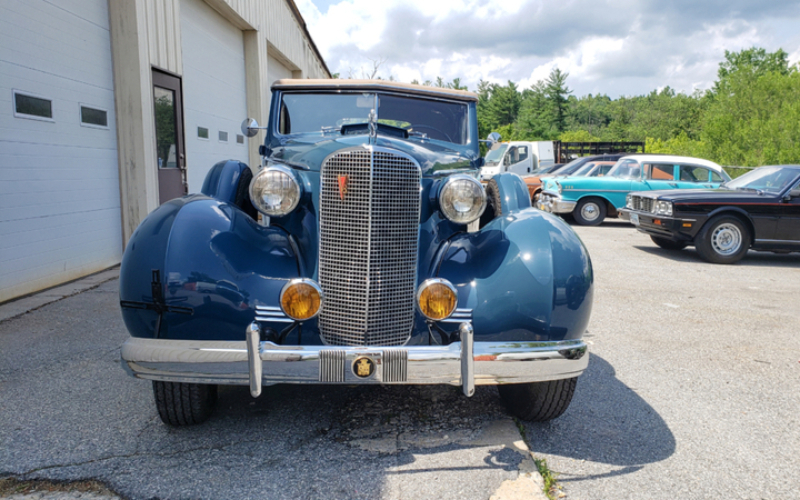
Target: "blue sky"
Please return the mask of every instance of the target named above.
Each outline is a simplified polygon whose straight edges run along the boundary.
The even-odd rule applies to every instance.
[[[330,70],[350,78],[369,76],[377,65],[377,75],[402,81],[460,78],[473,91],[481,79],[504,84],[509,79],[524,88],[546,77],[554,66],[569,73],[568,83],[574,94],[640,95],[667,86],[686,93],[711,87],[725,50],[735,51],[755,45],[773,51],[783,47],[794,64],[800,60],[800,2],[796,0],[763,2],[736,0],[716,0],[708,1],[568,0],[564,2],[517,0],[492,1],[483,0],[295,0]]]

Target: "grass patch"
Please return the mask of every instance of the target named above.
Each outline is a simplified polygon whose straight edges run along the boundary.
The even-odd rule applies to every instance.
[[[544,482],[544,491],[549,499],[554,500],[559,497],[560,489],[557,483],[557,474],[550,470],[545,459],[537,459],[533,458],[534,462]]]
[[[43,480],[18,480],[14,478],[4,478],[0,480],[0,497],[20,494],[62,492],[69,492],[94,493],[104,495],[110,497],[119,498],[119,496],[104,485],[97,481],[90,480],[70,482],[55,482]]]

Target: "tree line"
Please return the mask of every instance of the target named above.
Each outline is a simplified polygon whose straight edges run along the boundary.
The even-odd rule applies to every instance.
[[[640,96],[612,98],[604,94],[576,97],[567,84],[568,74],[555,67],[546,79],[522,90],[511,80],[505,85],[481,81],[477,87],[479,132],[482,138],[492,131],[500,132],[504,140],[619,141],[643,141],[647,152],[684,155],[705,158],[727,166],[758,166],[770,164],[800,164],[800,65],[790,66],[786,52],[781,49],[771,53],[762,48],[753,47],[736,52],[726,51],[711,89],[685,94],[668,87]],[[448,82],[438,79],[422,83],[433,86],[466,89],[458,79]]]

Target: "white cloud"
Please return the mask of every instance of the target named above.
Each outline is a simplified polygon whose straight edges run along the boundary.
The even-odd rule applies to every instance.
[[[522,89],[546,77],[555,66],[570,74],[567,82],[576,95],[605,93],[611,96],[641,94],[666,86],[685,92],[711,87],[725,50],[735,51],[755,45],[773,51],[780,47],[788,51],[793,62],[800,61],[800,38],[793,26],[800,24],[800,4],[793,0],[774,0],[768,4],[752,5],[744,0],[713,0],[703,3],[687,0],[654,3],[637,0],[575,0],[558,4],[544,0],[520,0],[493,2],[486,0],[382,0],[296,0],[311,33],[332,72],[357,78],[372,71],[373,61],[384,60],[378,74],[387,79],[390,75],[401,81],[434,80],[438,75],[448,81],[458,77],[473,90],[481,79],[501,83],[512,80]]]

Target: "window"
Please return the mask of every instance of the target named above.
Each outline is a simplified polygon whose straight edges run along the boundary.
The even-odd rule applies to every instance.
[[[197,134],[198,138],[205,139],[209,139],[209,132],[208,128],[200,127],[198,127],[197,132]]]
[[[704,168],[690,165],[682,165],[680,168],[680,180],[690,182],[708,182],[709,178],[709,170]]]
[[[523,161],[527,159],[528,157],[528,148],[525,146],[520,146],[517,148],[518,152],[518,161]]]
[[[27,94],[22,93],[13,90],[14,102],[14,112],[15,116],[23,118],[31,118],[52,121],[53,117],[52,100]]]
[[[221,142],[227,142],[228,140],[228,132],[224,131],[219,131],[218,134],[218,140]]]
[[[721,175],[714,171],[711,171],[711,181],[714,182],[723,182],[726,180],[724,179],[723,179]]]
[[[236,138],[236,142],[239,144],[244,144],[244,136],[240,134],[237,134]]]
[[[101,128],[108,128],[108,124],[107,111],[100,109],[82,105],[80,107],[80,120],[82,125],[84,125]]]
[[[674,166],[665,164],[652,164],[645,167],[649,172],[648,178],[654,180],[674,180]]]

